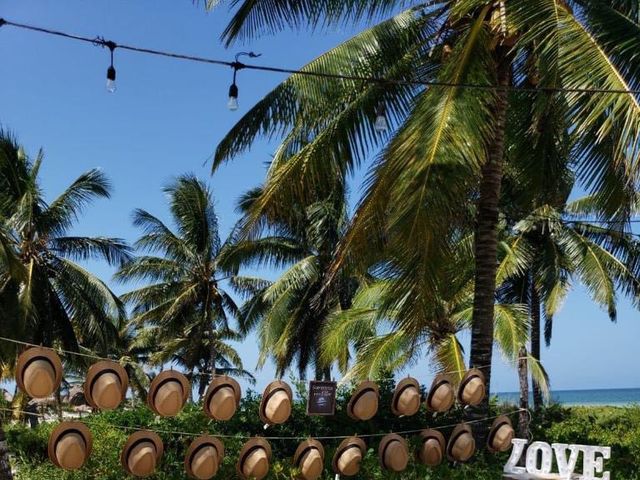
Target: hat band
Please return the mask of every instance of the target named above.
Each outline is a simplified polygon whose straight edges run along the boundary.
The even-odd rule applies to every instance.
[[[362,451],[359,445],[351,443],[345,448],[341,451],[339,452],[338,457],[338,458],[351,449],[356,448],[362,452]]]
[[[393,404],[393,408],[397,410],[397,405],[400,399],[400,397],[407,389],[411,388],[415,388],[415,384],[409,383],[405,385],[394,395]]]
[[[54,449],[56,448],[58,444],[66,435],[73,434],[77,434],[82,438],[84,443],[85,443],[85,449],[87,446],[87,440],[84,434],[84,433],[77,429],[73,428],[72,429],[64,430],[57,438],[54,444]]]
[[[53,369],[55,373],[57,370],[55,366],[51,360],[45,356],[35,356],[27,361],[22,368],[21,373],[20,371],[21,375],[30,365],[36,361],[46,361]]]
[[[155,453],[157,458],[158,449],[156,444],[151,438],[147,437],[143,437],[143,438],[138,439],[130,445],[126,452],[125,458],[128,460],[131,452],[135,447],[143,443],[151,443],[154,447]]]
[[[189,457],[188,461],[190,466],[191,465],[192,465],[193,460],[196,455],[202,450],[207,447],[213,447],[218,457],[218,463],[220,460],[220,453],[218,450],[217,446],[212,442],[205,442],[200,445],[196,448],[194,450]]]
[[[361,397],[366,393],[370,391],[372,391],[375,393],[377,393],[375,389],[371,387],[367,387],[362,390],[355,395],[351,401],[351,404],[354,406]]]
[[[232,391],[233,389],[234,395],[236,394],[236,390],[232,385],[231,383],[220,383],[222,384],[218,385],[208,393],[206,400],[207,403],[209,403],[211,399],[217,392],[223,388],[231,388]]]
[[[266,450],[263,445],[255,445],[250,448],[245,453],[241,458],[239,463],[241,467],[241,469],[243,465],[248,456],[255,452],[256,451],[261,449],[266,451]]]
[[[315,446],[313,445],[309,445],[301,451],[296,462],[296,466],[297,468],[300,464],[305,455],[311,451],[312,450],[317,450],[319,453],[319,449]]]
[[[121,377],[117,371],[113,369],[109,368],[110,369],[105,369],[100,371],[92,380],[89,387],[90,394],[94,386],[98,379],[102,377],[104,374],[111,373],[117,376],[121,383],[122,383],[122,381]]]
[[[160,382],[159,383],[155,389],[152,398],[153,403],[155,403],[155,400],[158,393],[161,387],[171,382],[175,382],[179,384],[181,386],[183,393],[183,400],[184,398],[184,387],[182,383],[178,379],[173,377],[170,377],[165,379]]]

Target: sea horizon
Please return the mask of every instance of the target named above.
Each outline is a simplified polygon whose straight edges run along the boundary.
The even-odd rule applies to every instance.
[[[569,406],[623,406],[640,405],[640,388],[628,387],[626,388],[598,388],[600,389],[551,390],[551,403]],[[498,392],[496,395],[500,402],[516,404],[519,402],[519,392]],[[530,402],[532,402],[532,394],[530,393]]]

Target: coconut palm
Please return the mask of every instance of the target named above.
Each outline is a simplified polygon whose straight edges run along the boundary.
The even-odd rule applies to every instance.
[[[248,299],[241,309],[240,325],[244,333],[257,328],[260,347],[259,367],[270,357],[274,362],[279,376],[295,364],[301,378],[305,377],[309,366],[315,367],[315,379],[330,378],[330,366],[319,363],[320,344],[327,318],[331,313],[348,307],[358,281],[344,274],[330,288],[325,288],[326,280],[333,261],[333,256],[346,226],[346,208],[343,190],[337,187],[328,194],[319,194],[317,200],[309,205],[298,204],[281,209],[276,206],[265,212],[258,225],[248,238],[239,237],[224,255],[223,263],[236,271],[241,267],[269,266],[284,269],[276,281],[272,281],[244,276],[236,277],[233,282],[234,288]],[[244,195],[239,204],[243,217],[239,224],[241,229],[255,202],[263,192],[260,187]]]
[[[135,326],[148,328],[140,345],[149,348],[149,341],[154,347],[151,359],[159,363],[178,358],[191,377],[209,375],[220,365],[226,369],[230,364],[242,371],[242,366],[235,354],[221,342],[235,336],[229,328],[229,316],[238,317],[238,309],[234,301],[221,284],[230,274],[222,268],[219,261],[223,246],[220,240],[211,192],[205,184],[192,175],[182,175],[164,189],[169,199],[169,206],[175,231],[150,213],[139,209],[134,212],[134,225],[142,229],[142,236],[135,242],[135,247],[150,254],[134,258],[123,266],[114,277],[121,282],[150,282],[123,295],[123,300],[132,306],[132,321]]]
[[[213,168],[245,151],[259,134],[284,136],[271,167],[277,169],[255,207],[254,220],[270,202],[304,203],[310,185],[323,185],[345,176],[378,149],[382,150],[371,171],[366,191],[343,244],[343,256],[357,256],[388,242],[404,245],[405,264],[419,270],[442,255],[466,201],[475,202],[475,270],[471,365],[483,365],[491,363],[498,245],[498,210],[504,167],[510,109],[514,96],[530,95],[538,107],[529,121],[549,102],[565,105],[557,129],[571,137],[571,161],[578,180],[590,193],[598,192],[602,215],[611,216],[630,211],[621,207],[620,184],[636,189],[640,107],[631,93],[584,93],[580,89],[625,91],[637,84],[639,32],[632,2],[605,2],[601,0],[455,0],[444,2],[373,1],[239,0],[233,4],[235,14],[224,33],[227,44],[288,28],[323,27],[342,23],[375,22],[405,6],[409,8],[361,32],[302,68],[307,72],[327,72],[342,76],[338,79],[319,79],[304,75],[292,75],[250,110],[219,144]],[[389,136],[377,135],[372,121],[382,108],[396,130]],[[393,78],[392,82],[366,82],[344,76]],[[510,94],[507,87],[535,86],[537,91]],[[401,81],[438,82],[442,86],[407,85]],[[493,85],[495,89],[460,88],[458,84]],[[577,89],[567,94],[546,89]]]

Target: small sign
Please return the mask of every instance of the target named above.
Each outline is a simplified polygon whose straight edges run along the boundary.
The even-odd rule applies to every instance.
[[[335,402],[337,386],[336,382],[326,381],[311,381],[309,387],[309,393],[307,407],[307,415],[330,416],[335,415]]]

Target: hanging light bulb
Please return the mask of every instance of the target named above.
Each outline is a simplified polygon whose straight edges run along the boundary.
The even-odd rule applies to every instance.
[[[104,44],[110,49],[110,56],[111,62],[109,67],[107,71],[107,77],[106,88],[109,93],[113,93],[117,90],[116,81],[116,71],[113,65],[113,55],[116,45],[114,42],[109,41]]]
[[[234,78],[234,83],[230,86],[229,91],[228,105],[229,110],[233,111],[237,110],[239,106],[238,101],[238,95],[239,91]]]
[[[376,111],[376,119],[374,125],[374,130],[379,133],[383,134],[387,132],[389,128],[386,116],[386,111],[384,105],[379,105]]]
[[[227,105],[228,109],[232,111],[236,111],[239,107],[238,98],[239,91],[238,87],[236,83],[237,74],[238,70],[242,69],[247,66],[239,61],[240,56],[247,56],[251,58],[256,58],[261,56],[261,54],[257,54],[253,52],[241,52],[235,55],[235,62],[231,63],[233,70],[233,81],[229,89],[228,101]]]

